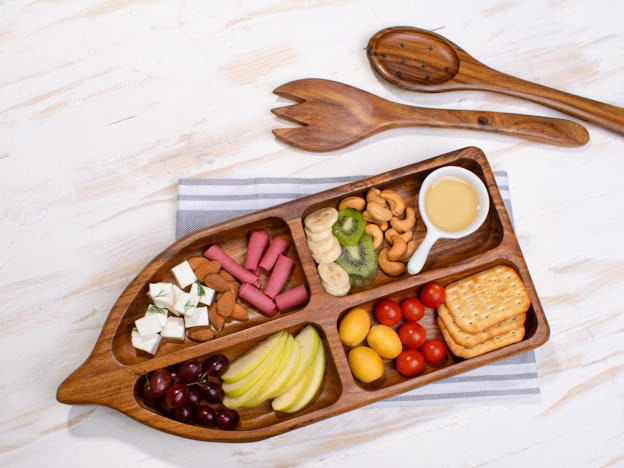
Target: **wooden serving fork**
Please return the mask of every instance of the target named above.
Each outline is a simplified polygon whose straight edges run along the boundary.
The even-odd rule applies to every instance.
[[[571,147],[585,145],[589,140],[589,134],[583,126],[575,122],[562,119],[506,113],[426,108],[411,106],[389,101],[357,88],[341,83],[323,79],[309,78],[289,82],[274,90],[274,94],[299,102],[297,104],[271,109],[275,115],[301,125],[297,127],[274,129],[273,134],[285,143],[304,150],[321,152],[341,149],[380,132],[394,128],[419,126],[478,130],[510,135],[543,143]]]

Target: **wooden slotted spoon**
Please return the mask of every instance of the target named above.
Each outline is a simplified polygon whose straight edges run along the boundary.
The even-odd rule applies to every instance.
[[[561,146],[582,146],[588,142],[589,136],[585,128],[578,123],[561,119],[506,113],[426,108],[411,106],[389,101],[355,87],[329,80],[311,78],[292,81],[273,90],[275,94],[298,102],[297,104],[271,109],[275,115],[301,125],[297,127],[274,129],[273,134],[285,143],[304,150],[321,152],[340,149],[383,131],[394,128],[418,126],[478,130],[511,135],[520,138]]]

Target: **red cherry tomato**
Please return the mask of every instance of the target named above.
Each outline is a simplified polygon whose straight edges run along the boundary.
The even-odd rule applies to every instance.
[[[403,319],[407,321],[417,321],[423,318],[424,314],[424,307],[421,301],[415,297],[411,297],[406,299],[401,302],[401,310]]]
[[[386,325],[391,327],[397,324],[401,319],[401,306],[395,301],[388,299],[386,299],[381,301],[376,305],[375,310],[375,316],[377,320],[381,324]]]
[[[419,323],[415,322],[405,322],[399,329],[399,337],[402,343],[406,348],[413,349],[417,349],[422,346],[426,339],[426,332],[424,328]]]
[[[425,341],[421,348],[421,351],[426,362],[430,364],[440,364],[446,360],[447,353],[445,344],[441,340],[437,339],[430,339]]]
[[[395,360],[395,365],[400,374],[406,377],[412,377],[417,375],[423,371],[425,363],[423,356],[417,349],[408,349],[401,352],[401,353]]]
[[[426,306],[432,308],[438,307],[445,302],[445,291],[444,286],[437,282],[428,283],[420,290],[419,297],[422,303]]]

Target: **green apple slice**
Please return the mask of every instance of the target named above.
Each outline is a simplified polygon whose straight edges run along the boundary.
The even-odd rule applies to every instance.
[[[282,412],[291,413],[298,411],[308,404],[316,394],[322,382],[325,371],[325,355],[324,348],[321,344],[317,351],[313,364],[295,386],[285,393],[276,398],[272,402],[272,406],[274,410]]]
[[[301,347],[291,334],[287,333],[287,340],[282,353],[275,363],[272,370],[266,373],[261,382],[259,382],[254,396],[243,404],[244,407],[253,407],[259,405],[269,398],[271,392],[279,382],[284,379],[281,376],[287,373],[287,364],[292,361],[294,355],[298,361],[300,352],[297,346]]]
[[[247,351],[242,355],[232,362],[228,370],[223,374],[222,379],[225,382],[235,382],[249,375],[267,356],[278,343],[286,332],[282,331],[274,334]]]
[[[307,371],[312,373],[312,376],[307,384],[303,393],[292,406],[289,407],[284,411],[288,413],[293,413],[302,409],[310,403],[317,393],[322,384],[325,373],[326,366],[326,362],[324,346],[320,345],[318,350],[315,362],[311,370]]]
[[[283,331],[278,333],[276,344],[270,350],[263,358],[260,363],[254,366],[253,370],[244,377],[233,382],[223,382],[222,387],[226,395],[231,398],[240,396],[252,389],[257,388],[257,386],[262,380],[265,374],[274,368],[277,359],[282,352],[287,341],[288,333]],[[252,394],[250,398],[254,396]]]
[[[285,333],[284,345],[278,345],[279,350],[266,357],[267,366],[263,363],[247,377],[239,381],[232,384],[222,384],[225,385],[236,385],[244,381],[252,376],[265,365],[267,371],[263,371],[261,375],[253,378],[253,385],[249,386],[248,383],[244,385],[245,389],[241,394],[237,391],[226,393],[223,399],[223,404],[230,409],[235,409],[241,407],[252,407],[264,401],[264,399],[259,400],[257,404],[253,402],[259,399],[259,395],[268,385],[282,370],[293,350],[294,339],[289,333]]]
[[[274,398],[285,391],[286,385],[293,380],[293,378],[296,374],[302,358],[302,348],[300,343],[293,338],[293,350],[289,359],[282,371],[266,390],[266,399],[270,399]]]
[[[321,340],[315,328],[311,325],[307,325],[296,335],[295,340],[301,345],[301,355],[297,369],[283,385],[279,392],[273,394],[273,398],[277,397],[289,391],[303,376],[313,364],[318,349],[321,344]]]

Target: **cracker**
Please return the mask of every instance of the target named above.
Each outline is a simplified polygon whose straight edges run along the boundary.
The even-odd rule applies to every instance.
[[[446,299],[445,303],[458,327],[469,333],[476,333],[493,326],[511,317],[527,312],[531,303],[528,293],[521,279],[512,267],[502,265],[498,265],[453,283],[446,287]]]
[[[493,351],[518,342],[523,339],[525,332],[524,326],[515,328],[504,334],[497,336],[475,346],[470,348],[462,346],[455,342],[445,326],[443,321],[438,316],[437,322],[449,349],[453,355],[467,359],[482,355],[488,352]]]
[[[508,332],[513,329],[524,325],[526,318],[526,313],[524,313],[514,316],[477,333],[470,333],[465,331],[458,327],[447,307],[443,303],[437,310],[439,316],[451,336],[456,343],[465,347],[472,347],[484,342],[491,338]]]

